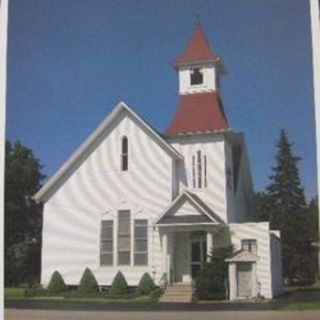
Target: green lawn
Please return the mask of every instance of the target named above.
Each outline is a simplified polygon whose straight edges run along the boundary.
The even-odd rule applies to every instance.
[[[298,310],[320,310],[320,301],[314,301],[312,302],[302,302],[290,303],[286,305],[281,309],[283,310],[293,310],[291,311]]]
[[[6,299],[15,298],[23,298],[24,296],[24,294],[25,288],[5,288],[4,291],[4,296]]]
[[[44,300],[42,301],[48,300],[52,301],[53,300],[57,300],[73,302],[81,301],[92,302],[103,302],[105,303],[112,302],[154,302],[158,300],[149,296],[139,296],[131,294],[123,295],[115,296],[117,295],[108,295],[86,296],[69,295],[65,296],[50,296],[28,297],[24,297],[25,288],[5,288],[4,293],[5,299],[15,299],[38,300]]]
[[[309,286],[285,286],[284,288],[284,292],[286,293],[290,293],[298,291],[320,291],[320,280],[317,280],[313,285]]]

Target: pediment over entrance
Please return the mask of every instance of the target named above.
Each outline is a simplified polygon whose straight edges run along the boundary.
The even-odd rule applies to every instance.
[[[190,192],[185,190],[167,207],[160,217],[156,222],[157,225],[168,224],[223,224],[224,222],[196,195]]]
[[[258,257],[254,254],[246,250],[242,250],[235,252],[232,257],[224,260],[227,262],[256,262],[258,259]]]

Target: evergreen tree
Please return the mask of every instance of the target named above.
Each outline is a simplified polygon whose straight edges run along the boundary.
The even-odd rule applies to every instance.
[[[301,159],[292,154],[292,143],[289,142],[286,132],[283,129],[280,134],[280,138],[277,147],[276,164],[272,169],[273,173],[270,177],[271,183],[267,188],[267,192],[263,203],[264,209],[268,210],[270,225],[272,229],[277,229],[281,231],[283,254],[283,268],[284,278],[290,283],[308,284],[314,281],[314,269],[312,265],[311,230],[311,221],[304,194],[304,190],[301,184],[298,168],[298,161]]]
[[[42,206],[33,201],[32,197],[40,187],[44,177],[41,173],[42,166],[40,165],[39,160],[35,158],[32,151],[18,142],[12,143],[6,140],[5,169],[5,285],[16,285],[22,282],[27,282],[32,283],[38,281],[40,273],[41,232],[42,222]]]

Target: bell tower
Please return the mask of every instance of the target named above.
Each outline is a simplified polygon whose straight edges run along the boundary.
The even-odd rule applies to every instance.
[[[179,82],[179,99],[176,113],[172,122],[165,132],[165,136],[172,136],[190,134],[206,133],[210,132],[230,130],[221,103],[218,92],[218,76],[217,63],[219,59],[211,49],[199,22],[196,22],[193,33],[184,52],[177,57],[172,63],[178,74]]]
[[[215,91],[217,90],[216,79],[216,64],[218,59],[210,48],[201,27],[200,23],[196,23],[192,36],[185,51],[173,61],[173,65],[178,72],[179,80],[179,94],[191,94],[195,93]]]

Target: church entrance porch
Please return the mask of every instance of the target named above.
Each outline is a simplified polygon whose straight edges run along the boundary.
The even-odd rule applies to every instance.
[[[162,241],[164,265],[163,265],[169,284],[176,283],[192,284],[196,278],[200,271],[204,261],[207,259],[213,244],[213,232],[209,232],[204,230],[179,230],[175,231],[171,230],[162,234]]]
[[[202,264],[206,259],[207,255],[207,241],[205,232],[176,232],[173,236],[173,264],[171,269],[173,273],[172,282],[183,283],[190,283],[195,279],[199,272],[201,268]]]

